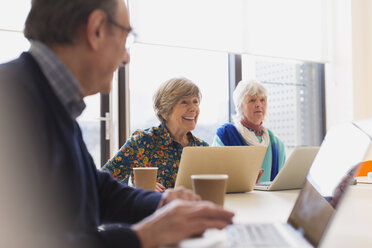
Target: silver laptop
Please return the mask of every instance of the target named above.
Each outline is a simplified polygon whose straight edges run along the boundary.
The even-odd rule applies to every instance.
[[[359,163],[364,160],[365,156],[371,144],[371,138],[366,132],[356,125],[352,123],[348,123],[333,127],[328,131],[306,177],[304,185],[300,192],[290,215],[286,223],[258,223],[236,224],[230,225],[218,235],[226,237],[217,244],[213,244],[213,247],[229,247],[233,248],[254,247],[317,247],[321,242],[322,238],[326,235],[326,231],[337,209],[341,202],[340,200],[354,175]],[[193,241],[193,247],[205,247],[206,241],[202,237],[200,243]]]
[[[267,146],[227,146],[223,147],[185,147],[182,153],[178,172],[175,183],[175,188],[182,186],[192,190],[191,175],[196,174],[227,174],[229,177],[227,183],[227,193],[236,192],[247,192],[253,190],[260,168],[267,150]]]
[[[296,189],[301,188],[304,182],[305,178],[312,163],[320,147],[315,146],[313,147],[296,147],[293,151],[290,156],[281,169],[278,174],[273,181],[261,182],[257,183],[254,188],[256,190],[281,190]]]

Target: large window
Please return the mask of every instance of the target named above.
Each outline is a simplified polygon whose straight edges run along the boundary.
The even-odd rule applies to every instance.
[[[290,0],[228,1],[166,0],[158,1],[134,0],[129,2],[129,9],[133,28],[138,34],[137,39],[138,45],[131,55],[132,60],[129,78],[131,103],[130,120],[131,130],[153,126],[158,123],[153,112],[151,103],[152,95],[159,84],[169,78],[176,76],[186,76],[195,81],[200,87],[204,96],[201,107],[200,120],[194,133],[210,143],[218,126],[229,121],[229,112],[233,113],[231,94],[237,82],[241,79],[255,78],[264,83],[269,92],[269,101],[267,117],[264,124],[282,139],[288,150],[301,145],[319,145],[324,135],[324,64],[328,59],[328,41],[329,9],[328,1],[318,0],[304,0],[296,1]],[[233,65],[229,58],[242,57],[242,66],[238,63]],[[286,58],[286,60],[271,58]],[[205,130],[199,134],[200,129]],[[316,61],[317,63],[304,61]]]
[[[222,124],[229,121],[228,110],[228,57],[227,53],[159,46],[136,44],[131,50],[131,60],[129,73],[130,91],[130,121],[131,133],[136,129],[142,129],[159,125],[159,123],[153,110],[152,99],[154,93],[160,84],[169,79],[175,77],[184,77],[188,78],[198,85],[202,94],[199,119],[195,130],[193,134],[211,144],[216,130]]]
[[[313,57],[287,53],[277,44],[286,44],[292,52],[291,42],[295,42],[297,50],[305,51],[302,46],[317,48],[320,52],[314,53],[319,61],[323,61],[324,45],[321,41],[326,39],[322,35],[325,9],[323,1],[306,1],[296,4],[296,12],[286,7],[294,2],[269,0],[261,1],[204,1],[181,1],[176,3],[172,1],[144,1],[136,0],[130,2],[129,6],[133,6],[136,11],[131,13],[132,23],[139,36],[139,42],[131,48],[131,62],[128,69],[129,74],[125,76],[129,83],[130,111],[124,114],[126,123],[119,123],[117,116],[118,102],[125,96],[115,97],[118,91],[115,77],[113,87],[113,94],[103,102],[104,97],[97,95],[86,98],[87,108],[78,119],[82,129],[84,138],[97,166],[100,167],[122,144],[118,144],[117,129],[129,124],[130,133],[137,129],[142,129],[159,125],[152,106],[152,96],[160,84],[173,77],[187,77],[199,86],[202,94],[198,124],[193,134],[211,144],[217,128],[222,124],[229,121],[229,106],[233,100],[229,97],[229,91],[235,82],[230,82],[228,52],[266,55],[262,57],[250,55],[242,55],[241,79],[255,78],[263,82],[268,89],[269,99],[267,118],[264,124],[275,132],[283,141],[288,149],[301,145],[319,145],[324,135],[324,64],[292,60],[271,59],[267,56],[275,56],[274,48],[281,57],[300,57],[304,59]],[[22,36],[23,25],[30,7],[30,1],[15,0],[0,5],[0,37],[2,45],[0,49],[0,63],[16,58],[22,51],[28,50],[29,42]],[[272,36],[274,32],[264,32],[272,29],[281,30],[273,42],[263,43],[258,41],[272,40],[265,38],[259,39],[263,34]],[[271,15],[284,15],[288,17],[288,25],[271,21]],[[301,16],[297,19],[304,25],[300,30],[291,26],[295,24],[289,12]],[[320,17],[315,20],[303,17],[307,14],[318,13]],[[274,12],[267,12],[266,4],[277,4]],[[186,8],[193,10],[193,21],[189,20],[189,13]],[[175,13],[177,17],[171,23],[169,16]],[[171,7],[174,11],[163,8],[162,4]],[[205,10],[209,11],[209,18],[205,18]],[[218,18],[223,14],[229,17],[224,19]],[[298,36],[299,31],[308,35]],[[280,43],[279,38],[287,41]],[[301,42],[294,38],[302,38]],[[308,37],[314,37],[314,42]],[[261,28],[266,23],[265,29]]]

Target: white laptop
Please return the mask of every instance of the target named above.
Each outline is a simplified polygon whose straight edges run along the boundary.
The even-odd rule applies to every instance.
[[[285,163],[273,181],[264,182],[260,182],[255,185],[254,190],[279,190],[296,189],[301,188],[304,182],[305,178],[312,163],[319,149],[320,148],[316,146],[308,147],[302,146],[304,147],[296,147],[292,152],[290,156]]]
[[[175,188],[182,186],[189,189],[192,189],[191,175],[196,174],[227,174],[229,177],[227,183],[226,190],[228,193],[235,192],[247,192],[253,190],[260,168],[267,150],[267,146],[226,146],[222,147],[185,147],[182,153],[178,172],[175,183]]]
[[[342,202],[341,199],[359,163],[364,160],[365,156],[371,144],[371,137],[363,130],[353,123],[348,123],[333,127],[328,131],[308,173],[303,187],[300,192],[290,215],[286,223],[250,223],[234,224],[229,226],[215,235],[210,235],[214,230],[205,234],[199,241],[194,239],[181,242],[178,247],[228,247],[232,248],[255,247],[318,247],[322,240],[327,235],[326,231],[337,209]],[[214,242],[207,242],[207,239],[219,240],[218,243]],[[205,246],[212,243],[212,246]]]

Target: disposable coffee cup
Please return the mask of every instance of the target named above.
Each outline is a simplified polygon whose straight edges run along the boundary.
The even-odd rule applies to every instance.
[[[141,188],[147,190],[155,190],[156,184],[157,172],[158,168],[156,167],[135,167],[137,168],[133,168],[134,178],[134,183],[136,188]]]
[[[200,196],[203,200],[210,201],[218,205],[223,206],[224,204],[224,200],[226,191],[226,187],[228,178],[228,175],[224,174],[201,174],[199,175],[191,175],[193,191]]]

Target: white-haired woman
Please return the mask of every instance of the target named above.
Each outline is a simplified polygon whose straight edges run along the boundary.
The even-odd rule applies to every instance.
[[[133,167],[158,167],[156,191],[163,192],[166,188],[170,188],[174,187],[176,177],[183,147],[188,146],[209,146],[206,142],[193,136],[191,132],[196,126],[200,110],[199,105],[201,98],[200,88],[188,79],[184,78],[174,78],[167,81],[160,86],[154,96],[153,103],[156,114],[161,123],[159,126],[141,130],[136,130],[112,159],[111,159],[104,165],[103,170],[109,171],[114,177],[127,184],[130,176],[134,185]]]
[[[227,123],[221,126],[217,131],[213,142],[213,146],[238,146],[247,145],[252,146],[263,145],[268,147],[261,169],[263,169],[263,174],[259,177],[259,181],[272,181],[275,177],[285,162],[285,149],[283,144],[273,132],[262,125],[266,114],[267,102],[267,92],[264,86],[256,81],[252,80],[250,81],[240,81],[234,91],[233,95],[233,99],[236,111],[233,124]]]

